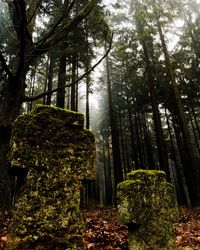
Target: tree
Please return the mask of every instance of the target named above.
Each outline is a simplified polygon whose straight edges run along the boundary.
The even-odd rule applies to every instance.
[[[64,51],[63,55],[62,53],[59,59],[59,64],[58,81],[58,88],[63,86],[65,85],[66,77],[66,54]],[[56,106],[63,108],[65,107],[65,88],[62,88],[58,90],[57,95],[56,102]]]
[[[130,159],[145,167],[148,158],[148,167],[153,165],[155,167],[157,160],[154,153],[158,150],[161,157],[159,167],[163,168],[164,164],[169,177],[168,160],[170,163],[170,176],[172,180],[177,177],[182,186],[184,197],[180,198],[190,206],[190,198],[194,203],[199,201],[199,186],[198,182],[199,174],[199,169],[197,165],[199,161],[199,103],[199,51],[198,47],[199,37],[199,13],[198,9],[199,5],[195,1],[157,1],[141,0],[135,1],[127,0],[112,6],[116,8],[120,8],[120,11],[115,11],[116,15],[110,19],[116,29],[116,37],[114,53],[112,53],[112,90],[113,102],[120,115],[120,137],[123,144],[120,148],[124,166]],[[178,30],[174,28],[173,31],[177,36],[181,34],[180,41],[172,52],[168,48],[168,35],[172,34],[171,30],[177,24],[175,20],[184,20],[184,26]],[[137,33],[130,39],[130,34],[135,32],[137,28]],[[153,128],[156,130],[156,146]],[[151,126],[153,117],[155,126]],[[171,176],[172,172],[177,173],[176,176]],[[137,43],[141,43],[141,47],[137,47]],[[145,149],[146,145],[148,141],[148,149]],[[130,171],[129,167],[126,166],[126,170]],[[190,192],[190,197],[188,195],[188,187]],[[148,93],[146,96],[141,93]],[[128,15],[127,10],[130,6]],[[132,46],[134,42],[136,46]]]
[[[31,64],[33,64],[35,60],[61,42],[62,42],[67,35],[91,12],[97,3],[97,1],[92,0],[80,8],[76,15],[72,15],[75,1],[69,2],[65,1],[60,10],[58,15],[52,17],[50,12],[46,9],[48,4],[44,1],[36,1],[14,0],[12,1],[6,1],[8,6],[13,28],[16,38],[16,51],[9,61],[6,58],[0,50],[1,69],[6,73],[6,82],[5,84],[0,107],[0,137],[1,153],[0,170],[1,180],[0,203],[1,209],[9,209],[9,198],[10,194],[9,189],[9,179],[7,171],[8,166],[5,162],[8,149],[10,130],[12,123],[20,113],[21,104],[29,99],[25,97],[26,81],[26,75]],[[36,40],[33,32],[36,25],[36,20],[39,10],[43,10],[47,18],[53,18],[53,25],[46,30],[44,30]],[[52,0],[49,4],[54,2]],[[5,137],[5,130],[7,136]]]
[[[162,46],[165,59],[166,66],[170,80],[175,102],[177,115],[178,117],[181,130],[182,134],[183,143],[185,155],[185,159],[187,167],[185,167],[185,172],[187,179],[191,198],[193,202],[200,201],[200,191],[198,187],[199,173],[197,164],[193,150],[189,129],[187,125],[187,121],[182,101],[181,96],[176,79],[172,66],[172,64],[163,33],[161,25],[160,16],[160,4],[153,0],[153,6],[155,14],[155,19]],[[189,167],[189,164],[191,169],[190,171]]]
[[[110,63],[108,57],[106,59],[106,64],[107,84],[107,88],[109,108],[109,113],[111,132],[112,144],[113,164],[114,180],[115,192],[116,190],[117,184],[123,180],[123,174],[122,167],[120,150],[119,143],[119,138],[118,123],[116,110],[114,109],[112,93],[112,84],[111,80]],[[105,50],[107,45],[107,43],[106,45],[107,41],[105,44]],[[114,196],[114,200],[116,198],[115,194]]]
[[[145,35],[144,25],[143,27],[142,18],[144,22],[144,16],[142,16],[142,10],[140,13],[140,8],[141,10],[142,6],[138,6],[138,4],[136,4],[136,12],[135,16],[137,28],[140,37],[140,41],[143,48],[144,55],[144,59],[146,64],[147,79],[150,93],[150,96],[153,114],[155,127],[158,152],[160,167],[163,171],[164,170],[167,176],[168,180],[170,180],[168,162],[168,156],[162,128],[158,105],[158,100],[156,91],[155,80],[153,73],[154,70],[153,70],[148,47],[152,48],[153,46],[152,45],[151,36],[148,36],[148,31]]]

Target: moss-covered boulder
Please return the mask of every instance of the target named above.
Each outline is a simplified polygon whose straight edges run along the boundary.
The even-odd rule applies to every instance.
[[[174,187],[166,181],[165,174],[163,171],[149,170],[138,170],[128,173],[127,180],[119,184],[117,188],[118,210],[120,224],[121,223],[128,225],[129,235],[129,248],[132,250],[171,250],[176,249],[175,240],[175,236],[173,230],[173,224],[178,218],[178,209]]]
[[[11,169],[15,174],[20,173],[25,169],[27,169],[25,184],[22,189],[20,197],[16,204],[16,211],[10,227],[10,236],[6,248],[7,250],[18,249],[82,249],[83,220],[79,209],[81,180],[86,179],[94,179],[95,173],[94,165],[95,159],[95,142],[94,135],[89,131],[83,129],[84,118],[82,114],[53,107],[38,105],[33,111],[28,114],[18,117],[13,126],[11,144],[11,151],[10,155],[11,163]]]

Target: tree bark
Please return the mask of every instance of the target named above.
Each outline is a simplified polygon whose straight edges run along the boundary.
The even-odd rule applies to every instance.
[[[71,87],[71,109],[72,111],[76,111],[76,86],[74,85],[72,86]],[[72,82],[75,81],[76,77],[76,65],[77,65],[76,61],[76,57],[77,56],[73,55],[72,62]]]
[[[49,59],[49,63],[48,76],[47,87],[47,91],[51,91],[53,87],[53,83],[54,67],[54,59],[52,54],[50,52]],[[46,105],[51,105],[51,96],[52,96],[50,92],[47,96]]]
[[[136,135],[138,148],[139,158],[139,168],[143,168],[142,169],[144,168],[144,163],[142,151],[142,144],[140,134],[139,119],[140,119],[139,116],[136,111],[134,111],[135,121]]]
[[[185,198],[186,206],[187,204],[188,208],[191,208],[191,201],[188,187],[187,180],[186,181],[187,177],[186,174],[184,170],[185,167],[184,164],[187,164],[184,159],[183,144],[181,139],[180,134],[178,130],[179,130],[175,121],[174,116],[172,119],[173,124],[173,128],[175,133],[176,140],[178,148],[181,161],[182,165],[181,163],[180,168],[178,163],[177,166],[179,173],[181,177],[181,181]],[[186,166],[187,168],[187,165]]]
[[[124,142],[123,130],[122,125],[122,121],[121,112],[120,110],[119,117],[119,124],[120,128],[119,126],[120,138],[120,142],[122,154],[122,164],[124,171],[124,175],[126,179],[127,172],[127,168],[125,159],[125,155]]]
[[[113,163],[114,174],[115,184],[115,190],[116,188],[118,183],[122,181],[123,181],[123,174],[121,160],[121,154],[119,146],[119,137],[118,124],[117,119],[116,112],[113,106],[111,81],[109,60],[107,56],[106,60],[106,64],[107,82],[108,99],[109,105],[109,113],[111,130],[112,142]]]
[[[155,163],[153,155],[153,152],[152,145],[148,129],[147,127],[145,114],[143,114],[144,131],[144,139],[147,155],[147,160],[148,162],[147,169],[154,169],[155,167]]]
[[[200,128],[198,123],[196,114],[195,113],[194,104],[193,106],[192,102],[190,102],[191,108],[195,123],[198,134],[199,139],[200,137]]]
[[[170,177],[168,163],[168,156],[166,146],[166,141],[165,143],[162,127],[158,105],[157,100],[158,100],[156,91],[155,80],[153,74],[153,68],[152,68],[148,50],[145,38],[144,37],[144,28],[142,23],[138,17],[137,19],[137,25],[138,33],[139,33],[141,37],[140,41],[143,49],[145,62],[146,64],[146,71],[148,80],[148,84],[150,93],[150,99],[152,107],[153,117],[155,129],[156,139],[160,169],[164,170],[166,174],[168,180],[170,180]]]
[[[29,95],[32,96],[34,95],[35,83],[36,71],[37,65],[35,65],[35,66],[32,70],[31,68],[30,82],[31,82],[30,87]],[[28,103],[28,107],[27,110],[30,111],[31,111],[33,106],[33,102],[32,101]]]
[[[20,110],[22,102],[22,97],[24,96],[25,88],[25,75],[21,74],[20,77],[13,76],[8,78],[8,81],[5,87],[4,97],[1,104],[0,109],[0,174],[1,178],[0,185],[0,210],[9,210],[11,206],[11,195],[10,176],[8,171],[10,166],[8,158],[9,147],[9,143],[13,121],[15,120],[20,113]]]
[[[200,202],[200,197],[199,176],[198,165],[194,155],[193,146],[191,142],[191,138],[189,130],[187,124],[187,120],[185,114],[183,105],[178,87],[173,69],[172,70],[172,65],[169,53],[166,45],[165,40],[159,20],[157,20],[157,26],[165,58],[165,61],[168,72],[171,82],[171,84],[175,100],[176,108],[176,110],[178,117],[181,131],[183,136],[182,137],[183,141],[184,151],[185,152],[184,157],[187,163],[187,167],[184,170],[186,173],[188,185],[191,197],[193,203]]]
[[[65,88],[59,88],[65,85],[66,77],[66,54],[64,53],[63,52],[59,59],[59,64],[58,81],[58,86],[59,90],[57,91],[56,104],[57,107],[64,108],[65,106]]]
[[[134,168],[136,169],[140,168],[139,163],[138,155],[137,151],[137,147],[135,137],[133,128],[133,124],[131,110],[129,101],[128,96],[126,97],[127,101],[128,114],[130,126],[131,139],[132,151],[132,152],[134,163]],[[130,167],[133,168],[133,166]]]
[[[198,139],[197,132],[196,133],[194,123],[192,117],[192,116],[189,109],[188,108],[188,112],[190,120],[190,121],[192,128],[193,133],[196,144],[197,151],[200,158],[200,148]]]
[[[89,97],[90,87],[90,83],[89,76],[87,76],[86,79],[86,129],[89,129],[90,127],[90,108]]]

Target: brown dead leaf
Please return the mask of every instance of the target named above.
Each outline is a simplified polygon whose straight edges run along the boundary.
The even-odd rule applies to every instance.
[[[8,237],[6,236],[2,237],[1,236],[1,241],[2,241],[6,242],[8,239]]]

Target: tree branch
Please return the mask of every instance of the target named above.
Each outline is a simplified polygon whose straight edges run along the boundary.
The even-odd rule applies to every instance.
[[[20,75],[22,73],[25,59],[25,55],[27,46],[28,39],[26,39],[27,37],[26,33],[28,32],[29,33],[26,26],[27,25],[26,8],[26,4],[24,0],[18,0],[19,2],[19,10],[20,16],[19,27],[19,31],[18,35],[20,43],[20,58],[18,67],[16,73],[16,75]],[[30,37],[30,34],[29,35]]]
[[[12,77],[12,73],[9,68],[4,57],[1,52],[0,50],[0,59],[1,65],[3,69],[9,77]]]
[[[41,0],[32,0],[29,5],[29,8],[27,10],[27,26],[30,33],[32,35],[34,28],[36,16],[36,13],[38,9],[41,2]]]
[[[17,41],[17,39],[15,35],[11,33],[11,30],[10,32],[4,23],[2,23],[2,26],[5,32],[7,32],[9,34],[11,38],[15,40],[16,43]]]
[[[107,56],[109,53],[111,49],[112,45],[113,34],[111,34],[111,39],[110,37],[109,45],[108,49],[101,59],[96,63],[86,72],[74,81],[72,83],[68,84],[65,85],[57,88],[50,91],[45,92],[33,97],[29,97],[25,96],[22,101],[25,102],[34,101],[39,99],[49,94],[51,94],[57,92],[57,91],[62,89],[65,88],[70,87],[74,85],[81,80],[86,76],[92,72]]]
[[[75,3],[75,0],[72,0],[72,1],[68,7],[65,14],[64,12],[62,15],[57,21],[49,32],[39,41],[34,45],[39,46],[40,46],[44,44],[46,41],[47,40],[54,34],[56,33],[60,33],[59,31],[61,28],[60,29],[56,31],[56,30],[61,22],[63,21],[66,16],[68,16]],[[63,8],[67,7],[64,4]]]
[[[48,36],[48,39],[45,38],[45,42],[43,42],[40,44],[35,43],[35,48],[31,51],[31,55],[28,60],[31,61],[35,58],[45,53],[51,48],[55,45],[62,41],[67,35],[69,33],[89,14],[97,3],[97,0],[90,0],[78,13],[74,18],[65,25],[59,29],[60,30],[54,33],[50,32]]]
[[[12,21],[17,37],[17,41],[19,44],[18,48],[19,52],[17,51],[18,60],[17,63],[15,70],[15,74],[18,75],[22,74],[24,70],[24,66],[27,48],[33,47],[32,46],[32,38],[30,33],[28,30],[27,25],[26,6],[26,1],[24,0],[12,0],[14,1],[9,1],[8,3],[10,14]]]

